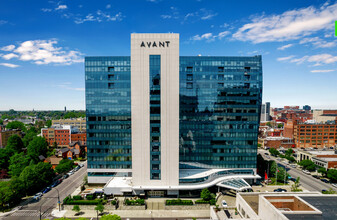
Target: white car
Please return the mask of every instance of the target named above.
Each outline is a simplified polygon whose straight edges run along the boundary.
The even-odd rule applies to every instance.
[[[336,183],[332,183],[331,185],[337,188],[337,184]]]
[[[221,203],[223,208],[229,207],[228,206],[228,205],[226,201],[224,200],[223,199]]]
[[[311,173],[307,170],[303,170],[303,173],[310,175]]]

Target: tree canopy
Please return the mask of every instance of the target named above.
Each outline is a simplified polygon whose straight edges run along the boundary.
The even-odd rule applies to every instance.
[[[6,127],[8,129],[19,129],[25,132],[27,130],[25,125],[23,125],[25,124],[19,121],[11,121],[13,122],[9,122]]]
[[[10,157],[9,168],[9,174],[12,176],[20,176],[21,172],[25,169],[25,167],[29,165],[29,163],[30,159],[22,152],[21,153],[17,153]]]
[[[60,164],[56,166],[55,171],[55,172],[60,173],[58,174],[64,173],[68,171],[74,167],[74,163],[73,161],[66,158],[67,159],[63,159],[58,163]]]
[[[316,169],[316,165],[310,160],[301,160],[303,161],[299,162],[299,165],[303,167],[305,169],[309,171],[314,171]]]
[[[45,157],[47,156],[48,146],[48,144],[44,137],[34,137],[32,141],[31,140],[27,148],[27,154],[30,158],[36,162],[40,161],[39,160],[38,156],[42,155]]]
[[[278,156],[280,153],[279,151],[274,148],[270,148],[269,150],[270,154],[274,156]]]
[[[8,139],[7,143],[6,148],[11,155],[14,155],[16,153],[20,153],[24,147],[24,144],[20,136],[16,134],[13,135],[8,138]]]
[[[327,173],[327,177],[331,179],[332,182],[337,182],[337,170],[335,169],[329,169],[329,171]]]
[[[104,215],[99,219],[102,220],[121,220],[121,217],[115,214],[114,215],[108,214],[109,215]]]

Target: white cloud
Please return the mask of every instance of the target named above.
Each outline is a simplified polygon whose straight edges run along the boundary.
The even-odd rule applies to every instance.
[[[311,70],[312,73],[324,73],[336,71],[334,70],[328,69],[330,70]]]
[[[41,11],[46,12],[51,12],[53,10],[49,8],[42,8]]]
[[[208,10],[204,8],[202,8],[197,11],[188,13],[184,16],[184,18],[183,23],[189,21],[196,22],[194,21],[203,20],[209,20],[214,17],[217,16],[217,13],[215,13],[211,10]]]
[[[326,41],[321,39],[322,38],[316,37],[312,37],[314,38],[305,38],[300,41],[300,44],[306,44],[310,43],[317,48],[329,48],[334,47],[336,46],[336,42],[335,41],[329,42]]]
[[[276,49],[280,50],[284,50],[293,46],[293,44],[289,44],[282,46]]]
[[[54,9],[57,10],[62,10],[67,9],[67,5],[58,5],[58,7]]]
[[[111,4],[107,4],[106,7],[106,9],[110,9],[111,8]]]
[[[8,63],[0,63],[1,66],[10,67],[11,68],[15,68],[19,67],[19,65]]]
[[[190,40],[196,41],[205,40],[208,42],[214,41],[216,38],[221,39],[230,34],[230,32],[228,31],[223,31],[216,35],[213,35],[213,33],[207,33],[200,35],[196,35],[190,38]]]
[[[93,14],[89,14],[83,18],[75,18],[75,21],[73,21],[77,24],[81,24],[88,21],[95,21],[99,22],[106,21],[121,21],[123,18],[122,13],[120,12],[114,15],[112,15],[108,13],[104,12],[100,10],[98,10],[95,15]]]
[[[218,35],[218,38],[221,39],[230,34],[230,32],[228,31],[222,31],[224,32],[220,32]]]
[[[29,40],[31,41],[26,41],[22,43],[11,53],[6,55],[2,55],[2,58],[7,59],[17,58],[23,61],[31,61],[38,65],[49,64],[58,64],[69,65],[75,63],[83,62],[82,54],[80,52],[72,50],[66,50],[61,47],[54,46],[58,43],[57,40]],[[10,45],[13,50],[15,45]]]
[[[85,88],[78,88],[70,86],[73,84],[69,82],[65,82],[56,86],[64,89],[78,91],[85,91]]]
[[[2,55],[2,58],[6,60],[10,60],[10,59],[18,57],[19,56],[13,53],[8,53],[10,54]]]
[[[161,18],[165,19],[169,19],[173,17],[170,15],[161,15]]]
[[[14,50],[15,46],[16,45],[7,45],[9,46],[5,46],[1,48],[1,50],[6,51],[10,51]]]
[[[289,60],[295,57],[294,55],[289,55],[291,56],[277,58],[278,61],[284,61]]]
[[[322,54],[312,55],[311,56],[307,55],[299,58],[294,58],[294,56],[290,56],[285,58],[280,58],[276,59],[279,61],[283,61],[286,60],[290,62],[291,63],[301,64],[305,62],[314,63],[313,67],[314,66],[320,66],[324,64],[329,64],[336,63],[337,61],[337,56],[334,56],[330,54],[328,54],[324,53],[326,54]]]
[[[312,6],[305,8],[294,10],[290,10],[278,15],[263,16],[252,18],[252,22],[244,25],[235,33],[233,34],[233,38],[243,41],[251,41],[254,43],[282,41],[297,39],[301,37],[306,36],[321,30],[325,30],[333,28],[334,21],[337,20],[337,3],[332,5],[324,4],[321,8],[316,8]]]

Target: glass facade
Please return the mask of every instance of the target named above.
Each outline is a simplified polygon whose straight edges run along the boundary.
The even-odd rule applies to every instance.
[[[180,168],[256,168],[258,129],[260,117],[262,93],[262,66],[261,55],[252,57],[180,57],[180,120],[179,125],[180,139],[179,154]],[[131,128],[130,57],[86,57],[85,63],[86,79],[86,100],[88,163],[88,169],[130,169],[132,165],[131,158]],[[150,55],[150,120],[151,160],[150,164],[151,174],[151,179],[160,179],[160,61],[160,55]]]
[[[130,169],[132,165],[131,152],[131,111],[130,66],[130,57],[86,57],[85,62],[86,109],[87,129],[88,169]],[[97,174],[98,173],[89,173],[92,175]]]
[[[262,93],[262,69],[261,56],[253,57],[180,57],[180,151],[180,168],[256,168],[256,163],[258,131]]]
[[[161,60],[161,55],[150,55],[149,60],[149,68],[150,74],[149,72],[150,86],[150,154],[151,162],[150,160],[151,179],[161,179],[160,164],[161,160],[160,149],[161,145],[160,144],[160,140],[161,114],[160,116],[161,110],[161,101],[160,97],[161,93],[161,88],[160,84],[161,80],[161,70],[160,66]]]

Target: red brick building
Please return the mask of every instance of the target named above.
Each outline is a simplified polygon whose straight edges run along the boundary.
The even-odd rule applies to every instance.
[[[41,131],[43,137],[45,137],[49,145],[49,146],[53,146],[56,141],[57,146],[62,147],[68,147],[70,143],[79,141],[83,143],[86,143],[86,133],[82,133],[78,132],[78,130],[70,126],[63,126],[65,127],[61,127],[43,128]]]
[[[323,124],[300,124],[294,123],[294,141],[298,149],[299,148],[315,148],[332,147],[336,145],[337,143],[337,120],[335,123]]]

